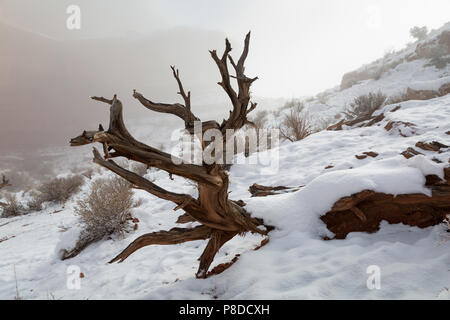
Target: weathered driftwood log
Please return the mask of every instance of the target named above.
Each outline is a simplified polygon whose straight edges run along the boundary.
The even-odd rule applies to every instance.
[[[186,214],[180,221],[196,221],[203,225],[192,229],[175,228],[171,230],[152,233],[139,237],[110,262],[121,262],[137,250],[145,246],[156,244],[164,245],[181,243],[188,241],[210,239],[200,259],[197,277],[206,277],[208,269],[216,253],[222,245],[237,235],[249,232],[267,234],[269,230],[263,226],[263,221],[250,216],[239,202],[228,199],[228,176],[223,164],[216,163],[210,164],[203,162],[201,165],[186,163],[169,154],[138,141],[129,133],[123,121],[121,101],[115,96],[111,99],[100,97],[91,98],[110,105],[110,122],[107,131],[100,125],[98,130],[86,131],[71,140],[71,146],[78,146],[97,142],[103,145],[103,156],[94,147],[94,162],[131,182],[134,186],[162,199],[173,202],[176,206],[174,210],[183,210]],[[249,51],[250,33],[245,38],[243,51],[238,61],[234,61],[230,54],[232,49],[229,41],[225,40],[225,50],[220,57],[215,50],[209,51],[218,68],[221,78],[219,83],[231,101],[232,108],[228,118],[220,124],[214,120],[201,123],[203,131],[213,128],[219,130],[224,138],[228,129],[237,130],[250,123],[247,116],[257,105],[250,101],[250,87],[257,78],[250,78],[245,75],[245,62]],[[117,157],[124,157],[190,180],[197,184],[198,198],[186,194],[175,193],[164,189],[150,181],[120,166],[111,159]],[[134,89],[133,95],[142,105],[152,111],[171,114],[182,119],[188,132],[193,133],[194,122],[200,119],[192,113],[190,93],[185,91],[181,81],[179,72],[175,67],[171,67],[173,75],[179,87],[179,93],[185,104],[176,103],[172,104],[153,102]],[[231,78],[237,81],[237,93],[231,83]],[[235,76],[229,74],[229,63],[235,71]],[[202,148],[206,148],[209,142],[202,140]]]

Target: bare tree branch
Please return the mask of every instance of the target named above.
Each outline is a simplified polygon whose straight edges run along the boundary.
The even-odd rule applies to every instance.
[[[226,47],[221,59],[219,59],[215,50],[209,52],[218,66],[222,79],[222,81],[218,83],[225,91],[229,97],[233,106],[233,108],[228,119],[224,121],[221,127],[223,133],[227,129],[232,129],[236,130],[248,123],[247,115],[256,108],[257,104],[251,103],[250,109],[247,109],[250,101],[250,88],[253,82],[259,78],[248,78],[245,74],[245,61],[248,55],[250,40],[250,31],[246,36],[244,43],[244,49],[236,65],[230,53],[232,49],[228,40],[226,40]],[[236,72],[236,76],[230,76],[227,65],[228,59]],[[236,78],[239,90],[237,94],[230,82],[230,78]]]
[[[185,128],[192,128],[194,125],[194,121],[201,121],[191,112],[191,100],[190,102],[191,93],[190,91],[186,94],[179,75],[179,70],[174,67],[176,66],[171,66],[172,71],[179,88],[179,93],[182,97],[186,105],[184,105],[177,103],[171,104],[161,103],[157,103],[153,102],[146,98],[140,93],[133,89],[133,97],[140,101],[142,105],[151,110],[156,112],[172,114],[182,119],[185,123]]]
[[[91,99],[94,100],[106,103],[110,105],[112,105],[114,100],[115,99],[108,99],[104,97],[102,97],[92,96]],[[113,97],[116,98],[116,95]]]
[[[111,160],[106,160],[102,158],[100,154],[96,148],[93,149],[94,158],[94,162],[106,168],[120,176],[133,184],[139,188],[145,190],[150,193],[160,198],[174,202],[179,205],[183,203],[188,200],[195,200],[190,196],[185,194],[181,194],[170,192],[160,187],[135,173],[125,169],[121,167]]]

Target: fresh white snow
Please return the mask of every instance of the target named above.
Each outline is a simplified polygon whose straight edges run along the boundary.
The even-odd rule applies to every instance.
[[[174,204],[154,197],[140,190],[135,191],[136,199],[142,198],[142,204],[132,212],[140,220],[138,229],[122,237],[114,237],[92,244],[73,259],[60,261],[60,250],[73,247],[82,227],[73,211],[76,199],[89,191],[91,181],[87,180],[81,192],[63,206],[52,205],[42,211],[14,218],[0,218],[0,299],[15,299],[17,287],[20,298],[25,299],[348,299],[450,299],[450,242],[441,225],[423,229],[383,222],[379,231],[373,234],[352,233],[344,240],[323,241],[322,236],[332,236],[319,217],[328,211],[338,199],[366,189],[393,194],[430,192],[424,186],[425,176],[431,174],[443,177],[443,168],[449,164],[450,147],[441,153],[419,150],[424,154],[407,160],[399,154],[420,141],[450,143],[450,95],[426,101],[410,101],[384,107],[376,113],[385,113],[385,119],[372,127],[318,132],[297,143],[284,142],[276,149],[253,155],[266,164],[275,159],[276,168],[260,164],[235,164],[230,171],[230,199],[245,201],[249,212],[277,228],[270,233],[270,242],[259,250],[254,251],[264,237],[250,234],[232,239],[219,252],[212,266],[231,261],[236,254],[240,254],[239,260],[223,273],[203,280],[195,279],[199,258],[207,241],[198,241],[170,246],[150,246],[139,250],[121,264],[107,264],[135,238],[145,233],[173,228],[181,210],[174,213]],[[450,82],[450,65],[440,70],[426,65],[427,60],[416,60],[400,64],[377,80],[365,80],[341,92],[337,88],[327,91],[326,103],[317,99],[305,102],[307,112],[316,122],[336,122],[343,110],[359,95],[380,91],[389,96],[403,93],[407,88],[437,90],[442,84]],[[170,138],[168,131],[160,130],[158,119],[142,120],[127,123],[135,136],[156,146]],[[197,191],[192,183],[175,176],[173,181],[163,171],[149,170],[146,177],[166,189],[195,196]],[[254,183],[275,186],[303,187],[298,192],[261,198],[250,198],[248,187]],[[62,152],[72,157],[71,162],[57,163],[62,172],[75,163],[82,166],[90,156],[90,146],[78,149],[53,150],[56,157]],[[79,291],[67,288],[68,266],[77,266],[84,275]],[[366,284],[368,278],[367,267],[377,265],[381,272],[381,290],[369,290]],[[359,160],[354,156],[371,151],[378,153],[378,157]],[[414,45],[389,59],[403,58],[414,50]],[[286,109],[277,116],[270,114],[269,121],[275,126]],[[450,27],[448,24],[429,36],[428,40]],[[390,132],[384,128],[390,121],[398,121]],[[102,171],[94,175],[93,180],[112,174]],[[170,121],[168,127],[178,127],[177,121]],[[19,192],[20,199],[26,200],[29,195]],[[189,223],[182,227],[192,227],[197,223]],[[399,121],[414,124],[406,126]],[[266,105],[263,109],[275,109]],[[400,109],[391,113],[400,104]]]
[[[136,190],[136,198],[143,198],[143,204],[132,213],[140,220],[138,230],[120,238],[107,239],[89,246],[78,257],[65,261],[60,261],[58,250],[74,244],[80,227],[73,213],[74,200],[68,202],[62,212],[53,213],[62,208],[55,206],[21,217],[0,220],[0,238],[10,238],[0,243],[0,298],[13,299],[15,295],[14,265],[20,297],[24,299],[175,299],[310,299],[335,299],[350,298],[361,299],[448,298],[447,289],[450,285],[450,243],[443,241],[442,226],[420,229],[407,226],[382,224],[380,231],[374,234],[353,233],[345,240],[323,241],[321,237],[330,233],[319,219],[341,197],[367,189],[396,194],[416,192],[429,193],[423,186],[427,174],[442,175],[443,168],[449,157],[449,148],[440,153],[423,151],[424,155],[407,160],[398,154],[420,141],[437,141],[450,145],[449,136],[444,133],[450,130],[450,96],[426,101],[412,101],[401,103],[401,110],[390,112],[395,106],[387,106],[380,112],[385,112],[386,118],[376,126],[334,132],[322,131],[296,143],[283,143],[279,148],[279,171],[261,175],[262,166],[248,164],[234,165],[230,171],[231,198],[244,200],[250,213],[277,227],[270,234],[270,243],[257,251],[253,251],[263,238],[256,235],[235,238],[222,248],[212,266],[229,261],[237,254],[241,254],[240,260],[222,274],[203,280],[194,278],[199,256],[207,242],[199,241],[171,246],[149,246],[138,251],[121,264],[106,263],[140,234],[174,227],[178,214],[173,211],[174,205]],[[270,185],[305,186],[295,193],[259,198],[249,198],[248,187],[254,183]],[[146,176],[165,188],[195,195],[195,186],[177,176],[173,182],[165,172],[150,170]],[[388,121],[401,121],[414,123],[415,133],[405,137],[396,132],[387,132],[384,128]],[[85,276],[81,281],[81,290],[67,290],[67,267],[77,265]],[[365,284],[369,275],[365,272],[370,264],[381,267],[381,290],[369,290]],[[379,152],[379,157],[359,160],[354,156],[367,151]],[[438,164],[430,160],[435,157],[444,163]],[[85,184],[83,192],[88,192],[89,184]]]

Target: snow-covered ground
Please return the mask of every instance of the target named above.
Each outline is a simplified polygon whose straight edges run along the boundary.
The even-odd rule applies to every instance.
[[[384,120],[373,126],[339,131],[320,131],[297,143],[285,142],[270,152],[255,154],[246,161],[258,158],[259,164],[239,164],[232,167],[230,173],[230,199],[245,201],[249,212],[277,228],[270,233],[270,243],[255,252],[263,237],[255,235],[234,238],[220,250],[211,267],[230,261],[239,253],[239,260],[223,273],[204,280],[195,279],[198,261],[207,241],[199,241],[170,246],[149,246],[137,251],[120,265],[107,263],[137,237],[146,233],[175,227],[180,211],[173,212],[174,205],[139,190],[134,191],[136,199],[142,199],[142,204],[133,210],[133,216],[140,220],[138,230],[92,244],[73,259],[60,261],[60,250],[74,245],[81,227],[73,210],[76,200],[89,190],[93,180],[112,175],[104,171],[97,172],[90,182],[87,178],[82,190],[62,207],[54,205],[24,216],[0,219],[0,299],[14,299],[18,292],[21,299],[337,299],[450,299],[450,238],[441,225],[423,229],[401,225],[382,224],[380,230],[375,234],[352,233],[344,240],[323,241],[322,236],[332,236],[318,217],[328,212],[338,199],[367,189],[394,194],[430,192],[424,187],[426,174],[435,174],[442,177],[444,167],[449,165],[450,148],[441,149],[442,153],[420,150],[424,155],[406,159],[399,154],[420,141],[450,143],[450,95],[427,101],[410,101],[386,106],[376,112],[385,114]],[[337,122],[345,108],[359,95],[380,91],[389,96],[395,96],[410,88],[417,90],[437,90],[442,84],[450,82],[450,64],[439,70],[423,59],[400,63],[377,79],[364,80],[344,90],[331,89],[320,97],[305,100],[305,108],[316,123]],[[181,123],[168,119],[163,129],[158,118],[126,121],[134,136],[157,147],[164,142],[167,151],[177,142],[167,143],[172,128],[179,127]],[[46,157],[60,159],[53,168],[60,172],[67,172],[76,165],[82,168],[91,156],[89,146],[78,149],[68,148],[46,151]],[[166,189],[195,195],[196,189],[191,183],[174,175],[174,181],[163,171],[149,170],[146,177]],[[250,198],[248,187],[255,183],[274,186],[303,186],[298,192],[261,198]],[[379,266],[382,287],[378,290],[367,289],[368,266]],[[69,266],[77,266],[83,274],[80,289],[70,290],[67,285]],[[414,45],[391,56],[388,63],[405,57],[415,50]],[[268,123],[276,126],[286,110],[269,114]],[[370,151],[378,153],[377,157],[358,160],[355,156]],[[410,122],[412,126],[399,124],[389,131],[384,128],[391,121]],[[283,100],[262,103],[262,110],[271,110]],[[431,40],[441,32],[450,28],[448,24],[430,35],[426,41]],[[377,67],[381,60],[360,68]],[[14,163],[16,159],[2,158],[3,163]],[[29,194],[17,193],[25,201]],[[260,163],[279,164],[270,168]],[[209,119],[208,115],[201,114],[202,119]]]
[[[439,29],[432,32],[422,42],[417,42],[398,52],[395,52],[383,58],[363,66],[354,72],[363,72],[368,69],[376,70],[393,63],[400,63],[391,69],[387,70],[381,74],[379,79],[373,79],[363,80],[344,90],[340,90],[339,86],[320,93],[316,97],[304,100],[306,109],[311,115],[313,120],[325,122],[336,122],[336,117],[341,115],[342,111],[346,109],[353,101],[356,97],[370,93],[381,92],[388,97],[396,97],[406,92],[408,88],[415,90],[431,90],[438,91],[443,84],[450,83],[450,63],[440,69],[431,64],[429,59],[421,59],[409,61],[405,58],[414,53],[418,45],[432,42],[439,35],[444,32],[450,32],[450,22]]]
[[[400,111],[390,112],[396,105],[387,106],[378,112],[385,112],[386,118],[376,126],[340,131],[322,131],[296,143],[283,143],[272,155],[279,156],[279,169],[272,172],[264,171],[264,166],[248,164],[234,165],[230,171],[231,198],[244,200],[250,213],[277,227],[270,234],[270,242],[258,251],[253,250],[262,240],[261,236],[251,235],[235,238],[223,247],[211,267],[230,260],[237,254],[241,254],[240,259],[222,274],[203,280],[194,278],[199,256],[207,242],[199,241],[171,246],[152,246],[141,249],[120,264],[106,263],[142,233],[172,228],[179,214],[172,210],[174,205],[138,190],[135,197],[144,199],[142,205],[134,210],[133,215],[140,220],[139,229],[121,238],[108,239],[91,245],[74,259],[60,261],[58,250],[74,242],[79,225],[72,209],[75,199],[68,202],[64,208],[54,206],[25,216],[0,220],[0,298],[13,299],[16,294],[16,279],[20,297],[24,299],[254,299],[343,299],[347,298],[362,299],[449,298],[450,276],[450,241],[446,241],[442,225],[423,229],[400,225],[382,224],[380,231],[374,234],[352,233],[345,240],[325,241],[321,237],[329,233],[319,219],[341,197],[367,189],[396,194],[416,192],[429,193],[424,187],[424,176],[432,173],[442,176],[444,165],[448,165],[450,148],[441,153],[423,151],[424,155],[407,160],[399,154],[419,141],[437,141],[450,145],[450,96],[427,101],[412,101],[401,103]],[[270,185],[305,186],[295,193],[259,198],[251,198],[247,188],[254,183]],[[175,177],[175,181],[170,180],[165,172],[150,170],[146,176],[167,189],[194,194],[195,188],[184,179]],[[70,265],[78,266],[84,275],[80,290],[68,290],[67,285],[67,270]],[[379,266],[381,273],[381,290],[369,290],[366,284],[368,277],[367,268],[372,265]],[[413,130],[402,136],[395,130],[387,131],[383,128],[388,122],[397,120],[414,123]],[[371,150],[379,154],[377,158],[356,159],[355,155]],[[440,159],[443,164],[437,164],[432,158]],[[88,192],[89,184],[85,184],[83,192]]]

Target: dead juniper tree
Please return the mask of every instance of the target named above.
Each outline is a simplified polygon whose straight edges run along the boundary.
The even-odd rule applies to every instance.
[[[198,222],[202,225],[192,228],[174,228],[168,231],[162,231],[145,234],[134,241],[110,262],[122,262],[134,252],[145,246],[157,244],[162,245],[176,244],[196,240],[209,240],[203,253],[199,259],[200,263],[196,276],[200,278],[204,278],[218,250],[228,241],[237,235],[249,232],[266,235],[271,227],[264,226],[262,220],[251,216],[243,207],[243,202],[230,200],[228,196],[229,179],[223,164],[217,162],[210,164],[203,160],[201,164],[184,163],[172,155],[147,145],[133,138],[124,124],[121,101],[115,96],[111,99],[100,97],[92,97],[92,99],[108,104],[110,108],[110,122],[107,131],[100,125],[97,131],[85,131],[79,136],[70,140],[73,147],[98,142],[103,145],[104,157],[94,148],[94,162],[124,178],[137,188],[142,189],[159,198],[173,202],[176,206],[174,210],[183,209],[188,220]],[[224,53],[219,57],[216,50],[209,51],[218,68],[221,76],[220,85],[229,97],[232,107],[228,119],[219,124],[215,121],[202,122],[202,131],[217,129],[225,139],[227,129],[238,130],[250,122],[247,118],[248,114],[256,108],[256,103],[250,102],[250,87],[257,78],[246,77],[244,64],[249,50],[250,32],[245,39],[243,51],[236,64],[230,54],[232,49],[230,42],[226,39]],[[123,168],[110,158],[123,157],[167,172],[171,175],[177,175],[195,182],[198,189],[198,195],[196,199],[187,194],[174,193],[164,189],[139,175]],[[152,102],[134,89],[133,95],[141,104],[152,111],[171,114],[182,119],[188,132],[194,134],[194,121],[201,121],[191,110],[191,93],[185,91],[177,69],[172,66],[172,71],[179,88],[179,93],[184,100],[184,104],[177,103],[171,104]],[[237,81],[238,92],[232,87],[231,78]],[[235,71],[235,76],[229,74],[229,62]],[[200,137],[203,150],[209,145]]]

